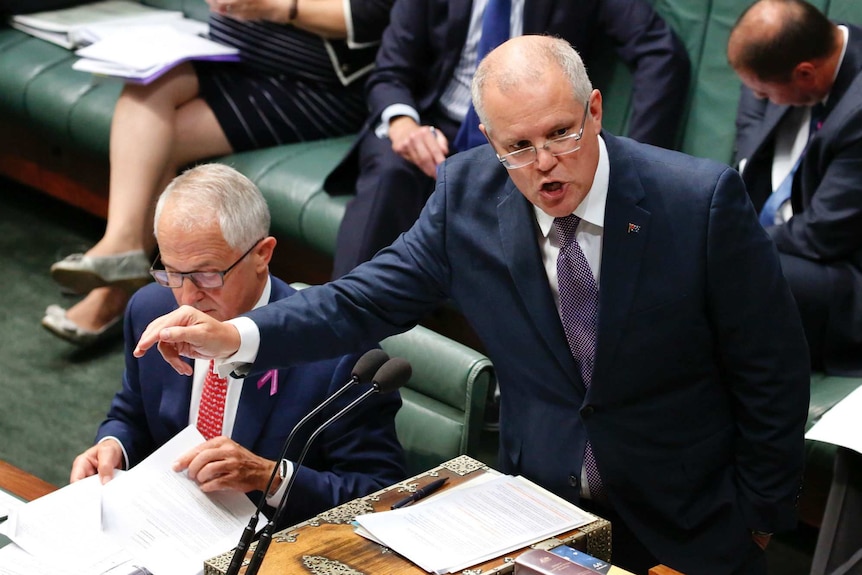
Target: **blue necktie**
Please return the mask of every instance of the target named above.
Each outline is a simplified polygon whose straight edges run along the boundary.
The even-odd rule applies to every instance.
[[[555,218],[554,224],[559,240],[560,249],[557,261],[557,269],[560,313],[564,330],[570,350],[579,367],[583,383],[587,389],[591,386],[597,341],[598,307],[598,288],[586,258],[576,239],[576,230],[580,220],[579,216],[571,215],[561,218]],[[606,495],[589,439],[585,444],[584,463],[591,498],[595,500],[605,499]]]
[[[796,161],[788,174],[778,187],[769,197],[762,208],[759,216],[759,220],[762,226],[767,227],[777,224],[776,219],[777,212],[786,201],[790,199],[792,191],[792,187],[794,176],[807,150],[807,145]],[[824,114],[824,107],[821,102],[811,107],[811,113],[808,142],[821,127]]]
[[[477,64],[492,50],[510,38],[511,0],[489,0],[484,13],[482,23],[482,28],[477,50]],[[479,119],[471,103],[467,113],[453,143],[456,151],[463,151],[487,142],[479,129]]]

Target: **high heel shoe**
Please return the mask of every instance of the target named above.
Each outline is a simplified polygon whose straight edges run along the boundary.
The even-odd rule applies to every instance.
[[[122,312],[98,330],[88,330],[79,326],[67,317],[65,309],[57,305],[50,305],[46,310],[45,315],[41,321],[41,325],[50,332],[60,338],[80,346],[90,346],[122,335],[123,319]]]
[[[72,254],[52,265],[51,270],[52,277],[58,284],[79,294],[85,294],[99,287],[109,286],[122,287],[132,292],[146,284],[151,280],[149,273],[150,262],[142,249],[114,255],[106,256],[89,256],[80,253]]]

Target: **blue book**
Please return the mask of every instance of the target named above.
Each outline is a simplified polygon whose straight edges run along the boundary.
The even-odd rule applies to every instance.
[[[577,564],[588,568],[597,573],[608,574],[611,569],[611,564],[580,551],[566,545],[561,545],[548,551],[567,559]]]

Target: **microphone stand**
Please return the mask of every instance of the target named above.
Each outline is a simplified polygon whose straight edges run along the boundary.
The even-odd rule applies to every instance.
[[[370,367],[383,365],[388,359],[388,354],[378,349],[368,351],[358,361],[354,371],[363,373],[353,373],[350,380],[343,386],[304,417],[294,426],[282,447],[265,488],[255,511],[243,531],[227,569],[224,575],[237,575],[255,534],[255,529],[262,509],[279,468],[279,464],[285,457],[292,441],[299,429],[353,386],[361,382]],[[294,472],[288,485],[288,490],[292,482]],[[357,369],[361,363],[361,368]]]
[[[379,391],[378,383],[374,383],[372,387],[354,400],[318,427],[308,439],[294,467],[294,472],[290,478],[285,491],[272,518],[263,529],[257,542],[257,546],[244,575],[256,575],[271,542],[273,531],[278,521],[284,513],[290,492],[298,474],[298,469],[301,465],[314,439],[331,424],[364,400],[369,396]]]

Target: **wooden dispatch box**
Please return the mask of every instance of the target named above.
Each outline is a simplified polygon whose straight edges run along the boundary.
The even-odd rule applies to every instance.
[[[439,493],[484,473],[493,472],[488,466],[467,456],[459,456],[435,468],[372,494],[343,504],[306,521],[274,534],[266,556],[260,567],[259,575],[289,574],[334,575],[425,575],[425,571],[391,550],[354,533],[351,523],[357,515],[388,510],[393,503],[438,478],[449,477],[447,484]],[[489,575],[510,573],[514,566],[514,558],[529,548],[550,548],[566,544],[603,560],[610,561],[611,543],[611,523],[604,519],[597,518],[593,522],[463,571],[464,575]],[[204,575],[225,575],[233,554],[232,550],[204,562]],[[256,545],[252,544],[240,573],[243,573]]]

